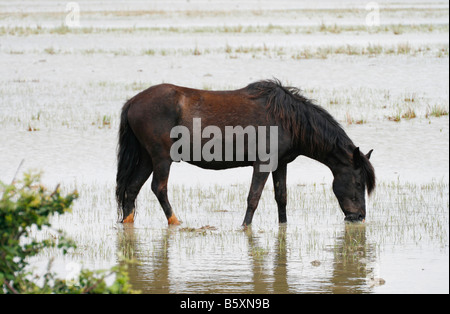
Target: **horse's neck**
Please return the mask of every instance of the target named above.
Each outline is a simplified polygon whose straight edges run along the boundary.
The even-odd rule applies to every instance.
[[[303,128],[302,125],[298,125],[299,129],[298,131],[297,144],[301,154],[318,161],[326,165],[334,172],[336,167],[349,166],[351,165],[352,154],[355,147],[351,140],[346,133],[332,117],[316,108],[317,111],[315,117],[312,121],[306,115],[303,119],[309,122],[308,127]]]
[[[340,148],[335,147],[327,152],[317,155],[312,154],[304,150],[302,154],[317,161],[329,167],[333,174],[333,175],[340,169],[344,166],[351,166],[351,148],[345,151]]]

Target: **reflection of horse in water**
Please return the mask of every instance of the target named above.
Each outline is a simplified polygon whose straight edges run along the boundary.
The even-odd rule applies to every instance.
[[[176,292],[183,293],[281,293],[290,293],[287,278],[286,224],[280,225],[275,245],[275,254],[273,262],[273,269],[268,270],[261,256],[257,252],[262,248],[258,241],[261,235],[253,233],[250,227],[241,235],[247,239],[248,254],[245,254],[244,259],[238,258],[242,263],[242,268],[238,267],[238,272],[246,268],[246,257],[251,266],[251,284],[243,283],[236,274],[236,259],[214,260],[221,268],[220,272],[216,273],[217,277],[202,277],[195,280],[183,283],[173,279],[178,275],[174,269],[169,267],[171,258],[178,260],[178,256],[171,256],[172,242],[178,231],[170,228],[166,229],[158,236],[159,240],[151,244],[152,250],[146,249],[148,234],[140,233],[144,229],[136,228],[131,224],[124,224],[124,228],[119,228],[117,246],[117,251],[127,258],[136,260],[137,262],[129,264],[127,272],[133,289],[146,293],[157,293],[164,294]],[[199,253],[191,256],[195,260],[206,258],[210,262],[209,252],[202,249]],[[200,265],[203,263],[192,263],[192,261],[183,260],[177,269],[182,273],[187,264]],[[230,249],[232,254],[239,255],[243,252]],[[197,241],[198,237],[188,237],[188,241]],[[183,277],[186,281],[192,274],[187,273]],[[195,244],[185,246],[182,250],[187,250]],[[194,268],[194,275],[198,268]],[[177,248],[176,252],[180,252]]]
[[[361,293],[368,292],[367,279],[369,273],[371,272],[369,264],[375,260],[374,255],[373,246],[366,242],[366,224],[346,224],[342,234],[336,240],[336,244],[333,250],[334,256],[333,269],[330,288],[332,293]]]
[[[213,126],[224,134],[226,127],[252,127],[256,130],[260,127],[277,126],[277,168],[272,170],[275,195],[280,223],[286,222],[286,179],[287,165],[300,155],[312,158],[328,166],[334,175],[333,190],[345,215],[346,220],[363,220],[366,214],[365,201],[366,187],[369,194],[375,188],[375,177],[373,168],[369,160],[371,151],[366,155],[361,153],[334,118],[326,111],[301,95],[299,89],[282,86],[280,82],[267,80],[253,83],[242,89],[230,91],[208,91],[192,89],[168,84],[157,85],[143,91],[126,102],[122,109],[119,136],[118,159],[116,195],[123,222],[134,222],[135,200],[141,188],[153,172],[153,177],[151,187],[164,211],[169,224],[179,224],[178,220],[173,212],[167,196],[167,185],[172,158],[170,152],[175,140],[170,137],[171,130],[177,126],[186,128],[193,135],[193,122],[195,118],[200,118],[204,127]],[[198,160],[188,162],[205,169],[223,169],[246,166],[253,166],[253,173],[243,225],[250,225],[269,173],[261,170],[261,166],[267,163],[263,160],[258,157],[254,160],[228,160],[224,157],[220,160],[206,160],[202,157]],[[249,156],[248,139],[243,154]],[[266,133],[266,142],[270,142],[270,136]]]
[[[216,275],[220,277],[202,277],[183,283],[173,279],[178,277],[176,270],[182,272],[185,267],[195,272],[198,268],[191,269],[192,265],[202,265],[202,262],[192,264],[192,260],[184,260],[175,268],[169,268],[171,258],[178,261],[180,251],[174,248],[172,244],[177,231],[169,228],[158,235],[159,239],[151,244],[151,250],[145,247],[148,243],[148,235],[139,228],[134,228],[132,224],[124,224],[124,228],[119,228],[117,245],[119,250],[125,257],[134,259],[139,262],[128,265],[128,273],[133,289],[140,290],[144,293],[170,293],[174,291],[182,293],[277,293],[301,293],[315,291],[322,293],[358,293],[371,292],[367,279],[373,271],[370,266],[376,260],[374,244],[366,243],[366,224],[347,224],[343,225],[336,238],[335,244],[331,249],[334,255],[333,260],[320,260],[320,267],[329,267],[326,272],[319,272],[324,278],[311,277],[311,273],[301,274],[307,271],[301,264],[309,261],[306,255],[299,259],[291,255],[293,246],[286,241],[288,232],[286,225],[280,225],[277,232],[273,237],[275,242],[272,250],[267,251],[267,243],[261,240],[261,234],[253,232],[250,227],[241,235],[247,238],[247,252],[239,250],[231,250],[231,254],[236,254],[237,260],[250,267],[236,267],[236,258],[229,258],[222,261],[218,255],[219,260],[210,260],[209,252],[202,249],[198,254],[193,254],[191,259],[199,261],[206,257],[209,262],[221,263],[223,268]],[[248,282],[236,281],[242,273],[236,273],[237,268],[239,272],[251,270]],[[188,237],[188,241],[196,241],[199,237]],[[190,274],[185,274],[184,278],[190,278]],[[187,245],[182,250],[186,250],[191,246]],[[215,239],[207,237],[211,241],[215,243]]]

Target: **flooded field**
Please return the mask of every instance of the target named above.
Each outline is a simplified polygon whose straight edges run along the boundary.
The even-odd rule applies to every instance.
[[[74,204],[73,213],[53,218],[54,227],[65,231],[79,245],[77,250],[63,257],[50,250],[31,260],[37,270],[46,268],[49,258],[55,257],[54,268],[63,276],[69,276],[79,267],[102,269],[115,265],[123,254],[140,262],[130,266],[129,273],[134,288],[146,293],[449,293],[449,49],[448,2],[383,1],[378,3],[379,23],[367,25],[366,1],[247,1],[234,3],[201,1],[154,1],[100,2],[78,1],[79,11],[66,12],[66,2],[40,0],[31,2],[0,0],[0,181],[11,182],[20,161],[24,160],[20,173],[32,169],[43,171],[43,182],[50,187],[60,183],[64,190],[78,189],[80,197]],[[117,132],[121,107],[126,100],[147,87],[164,82],[211,90],[239,89],[251,82],[272,77],[302,89],[305,95],[324,107],[340,122],[353,141],[365,152],[374,149],[371,159],[377,175],[377,189],[367,201],[367,215],[365,224],[347,224],[331,189],[332,175],[326,166],[301,156],[288,166],[288,224],[279,226],[271,179],[267,183],[251,227],[245,231],[241,228],[251,176],[251,168],[220,171],[203,170],[184,163],[172,165],[169,183],[169,200],[182,225],[170,228],[148,181],[138,198],[136,222],[131,226],[118,223],[114,194],[115,184]],[[52,229],[36,236],[52,236]]]

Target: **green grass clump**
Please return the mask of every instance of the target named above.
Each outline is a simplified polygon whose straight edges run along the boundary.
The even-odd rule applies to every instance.
[[[431,107],[428,107],[426,114],[426,118],[431,117],[438,117],[445,116],[449,114],[448,110],[442,106],[436,105],[435,105]]]
[[[75,280],[60,279],[51,271],[52,259],[50,259],[46,273],[42,276],[34,274],[25,269],[29,264],[29,258],[37,255],[42,251],[49,248],[56,248],[62,251],[63,255],[76,248],[75,243],[66,237],[62,230],[57,230],[57,234],[48,239],[39,240],[33,237],[33,230],[42,230],[51,228],[50,218],[55,215],[62,215],[71,211],[72,204],[78,197],[77,190],[63,196],[58,185],[52,192],[39,183],[40,174],[26,174],[22,180],[8,184],[0,183],[0,191],[1,195],[0,203],[0,294],[22,294],[37,293],[42,294],[69,293],[73,294],[112,293],[132,293],[126,270],[127,264],[121,264],[105,271],[98,271],[82,270]],[[110,285],[106,284],[105,278],[115,275],[115,281]]]

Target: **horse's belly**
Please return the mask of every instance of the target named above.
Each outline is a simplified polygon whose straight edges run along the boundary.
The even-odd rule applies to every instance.
[[[204,169],[217,170],[221,170],[240,167],[251,166],[252,166],[254,162],[252,161],[214,161],[216,160],[210,161],[195,161],[189,160],[191,161],[185,161],[191,164],[197,166]]]

